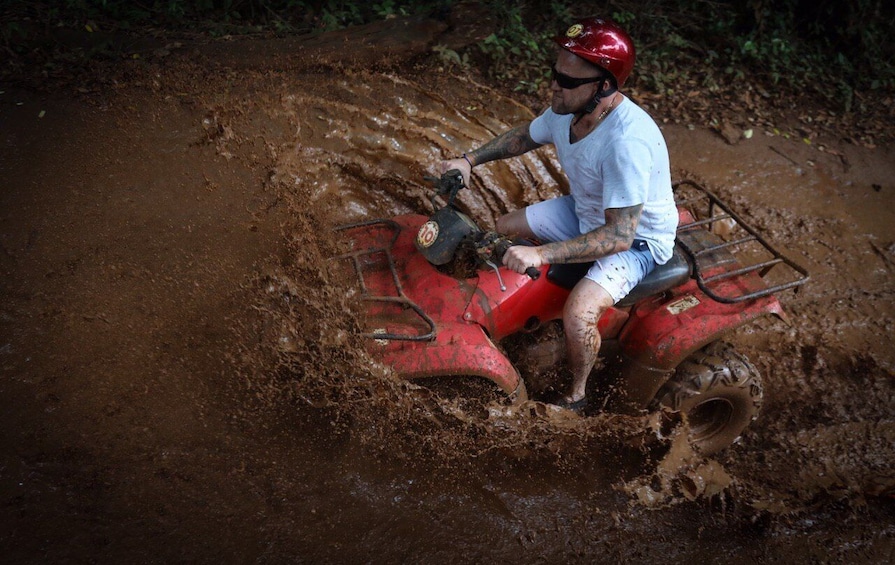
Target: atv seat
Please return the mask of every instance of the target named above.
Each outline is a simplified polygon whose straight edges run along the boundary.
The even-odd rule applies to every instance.
[[[652,271],[625,297],[616,306],[629,306],[644,298],[664,291],[684,283],[691,275],[692,270],[685,252],[676,244],[671,259],[663,265],[659,265]],[[593,263],[552,264],[547,273],[547,278],[553,283],[571,290],[586,274]]]

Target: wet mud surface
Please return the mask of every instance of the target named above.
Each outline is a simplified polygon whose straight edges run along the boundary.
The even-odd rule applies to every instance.
[[[480,83],[426,66],[389,67],[264,65],[233,48],[229,64],[217,46],[213,60],[197,50],[124,67],[99,95],[80,97],[5,89],[0,98],[0,227],[0,389],[3,399],[0,474],[0,548],[10,562],[227,562],[490,561],[653,562],[684,561],[891,562],[895,548],[895,408],[892,273],[895,268],[895,159],[889,146],[869,150],[829,141],[826,150],[762,132],[733,146],[708,129],[664,125],[676,176],[703,181],[811,273],[810,284],[779,296],[791,323],[763,319],[728,337],[765,376],[763,413],[736,445],[711,459],[697,456],[679,434],[658,441],[656,419],[606,413],[583,419],[530,403],[514,409],[444,392],[451,386],[399,382],[365,353],[358,334],[358,310],[344,275],[329,259],[341,245],[329,228],[341,222],[431,210],[424,180],[439,159],[457,154],[530,117],[533,110]],[[505,211],[563,192],[552,152],[541,150],[524,158],[479,168],[462,204],[485,226]]]

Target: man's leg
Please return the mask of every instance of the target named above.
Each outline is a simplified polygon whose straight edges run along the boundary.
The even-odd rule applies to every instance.
[[[526,216],[526,209],[522,208],[499,217],[496,223],[496,228],[498,233],[505,234],[515,237],[530,238],[536,238],[529,225]]]
[[[563,314],[563,319],[568,361],[572,374],[572,383],[565,400],[575,401],[585,397],[587,379],[596,361],[601,343],[597,323],[607,309],[613,306],[614,301],[610,294],[597,283],[585,278],[576,285],[566,302]]]
[[[574,211],[574,201],[569,195],[543,201],[511,212],[498,218],[496,228],[499,233],[512,236],[539,240],[543,242],[551,242],[569,240],[582,234],[578,231],[579,221]]]

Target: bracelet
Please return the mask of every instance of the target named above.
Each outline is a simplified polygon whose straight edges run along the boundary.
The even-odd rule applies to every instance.
[[[462,153],[462,158],[466,160],[470,167],[471,170],[474,166],[470,159],[469,158],[466,153]]]

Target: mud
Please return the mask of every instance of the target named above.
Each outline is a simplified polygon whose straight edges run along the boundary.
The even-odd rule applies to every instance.
[[[668,431],[655,416],[625,417],[608,413],[582,419],[532,403],[510,408],[470,384],[399,382],[365,353],[357,336],[357,307],[343,274],[329,259],[340,248],[330,226],[345,221],[431,209],[424,180],[437,163],[531,117],[535,111],[474,80],[416,60],[395,66],[264,64],[260,45],[215,46],[214,57],[189,47],[158,60],[125,63],[89,98],[1,88],[0,219],[2,417],[0,479],[2,552],[10,562],[315,561],[687,561],[890,562],[895,552],[893,511],[895,436],[892,305],[895,245],[892,148],[862,149],[830,139],[823,149],[761,131],[733,146],[707,128],[664,125],[677,177],[705,182],[811,273],[809,285],[780,297],[791,323],[765,319],[729,337],[764,374],[764,412],[736,445],[710,460],[691,452],[679,430]],[[552,152],[543,149],[524,158],[480,167],[461,202],[485,226],[506,211],[563,191]]]

